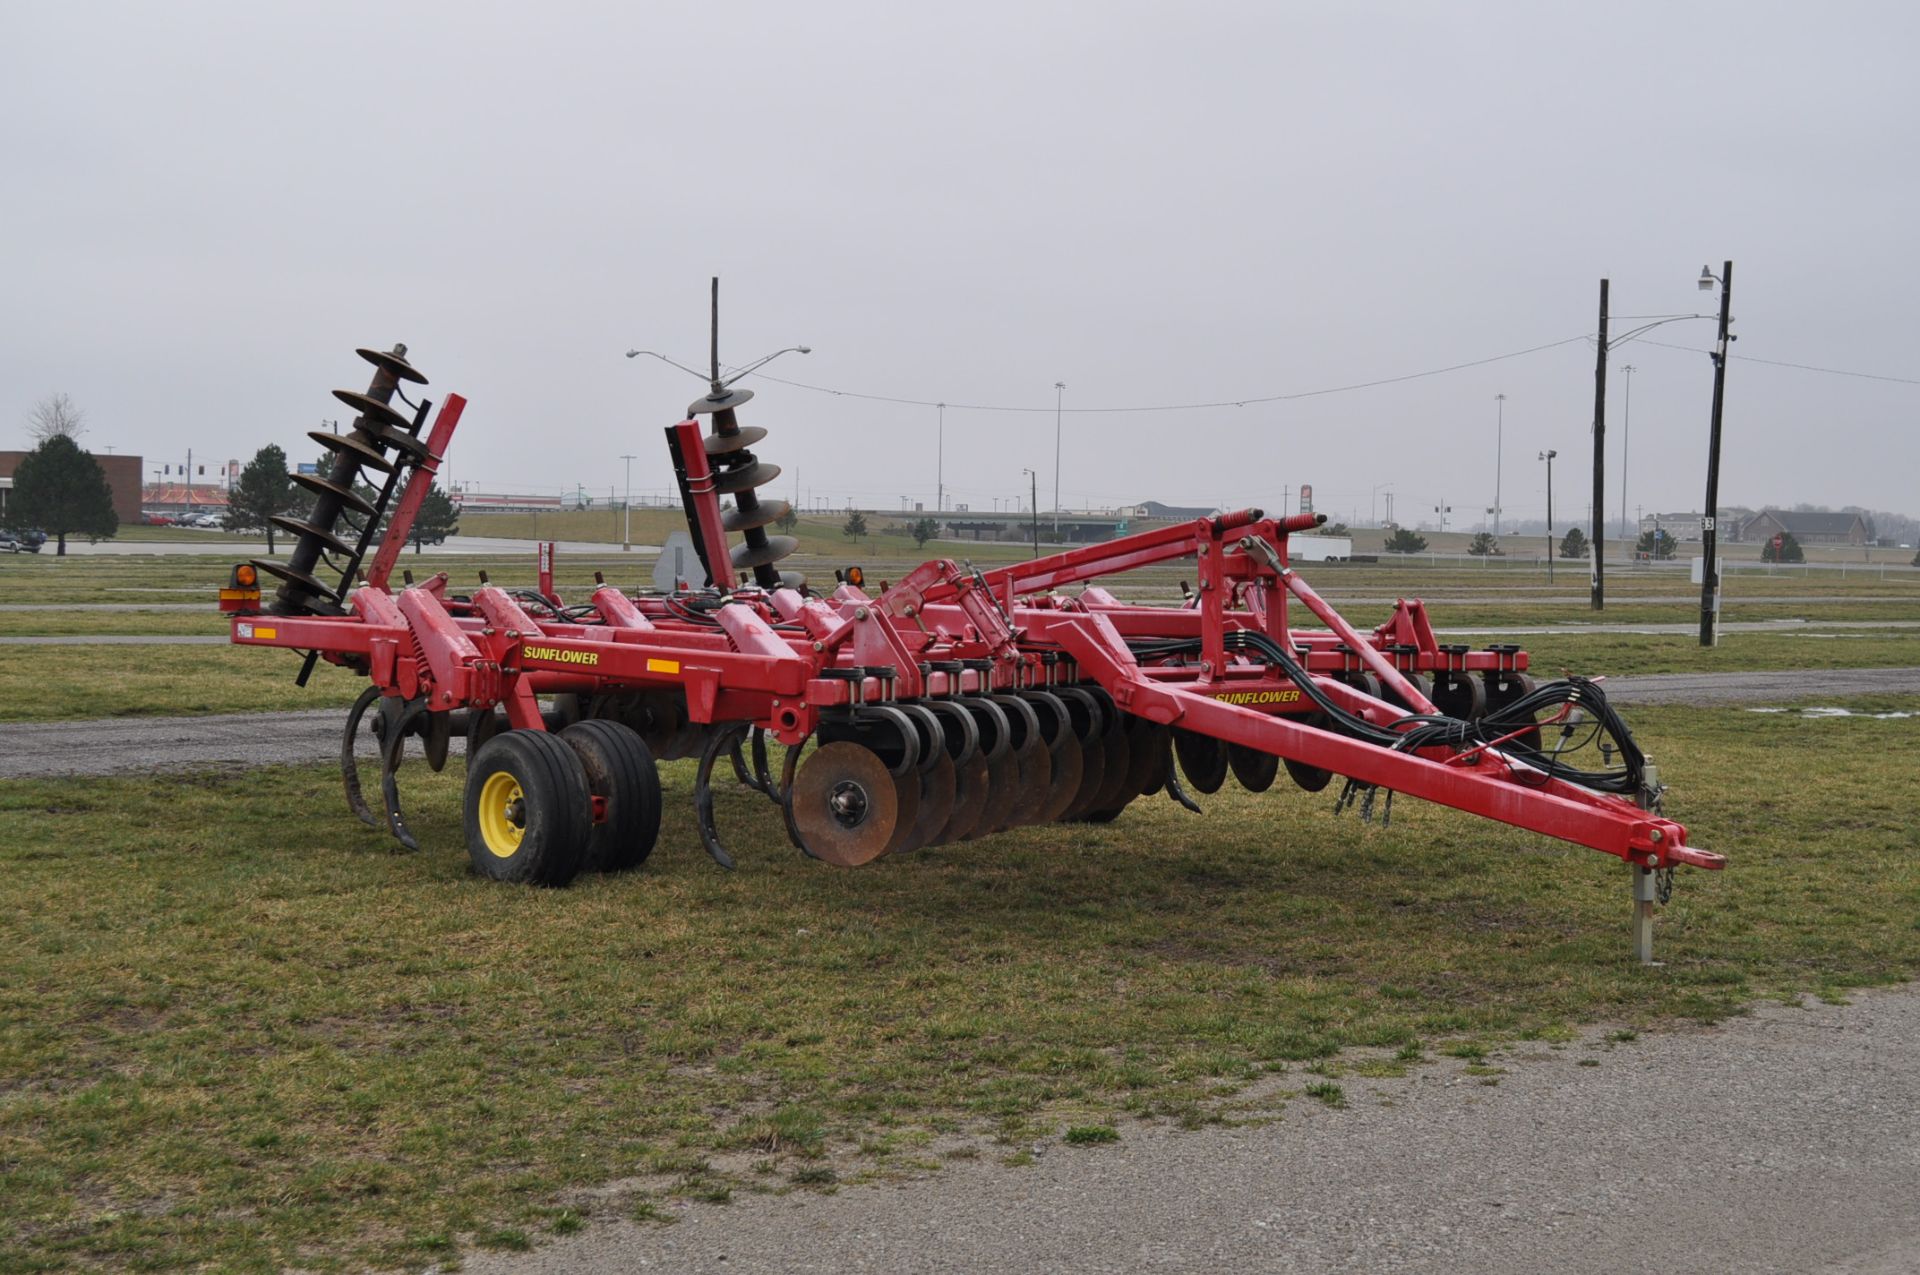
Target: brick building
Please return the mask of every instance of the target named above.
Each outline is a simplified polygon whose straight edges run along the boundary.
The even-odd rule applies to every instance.
[[[135,525],[141,522],[142,457],[138,455],[90,453],[102,469],[112,492],[114,510],[122,526]],[[12,478],[20,463],[30,453],[22,451],[0,451],[0,521],[4,521],[11,496]]]

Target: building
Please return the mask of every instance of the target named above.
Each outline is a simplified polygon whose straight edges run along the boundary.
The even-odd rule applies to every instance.
[[[1703,537],[1703,516],[1698,512],[1660,513],[1642,516],[1639,526],[1640,533],[1645,534],[1658,530],[1663,531],[1680,541],[1700,541]]]
[[[135,525],[141,521],[141,497],[142,457],[137,455],[89,453],[101,467],[112,493],[114,509],[121,525]],[[22,451],[0,451],[0,522],[4,522],[11,499],[14,474],[20,463],[30,453]]]
[[[177,517],[196,514],[225,512],[228,502],[228,493],[217,485],[174,483],[150,483],[143,489],[141,508],[143,512]]]
[[[1157,501],[1144,501],[1135,505],[1124,507],[1123,516],[1139,519],[1163,519],[1177,521],[1185,521],[1212,516],[1218,512],[1217,507],[1180,507],[1167,505]]]
[[[1778,534],[1791,534],[1801,545],[1822,544],[1843,544],[1863,546],[1873,542],[1874,530],[1867,518],[1861,514],[1844,512],[1797,512],[1769,509],[1756,514],[1741,528],[1741,538],[1750,541],[1766,541]]]

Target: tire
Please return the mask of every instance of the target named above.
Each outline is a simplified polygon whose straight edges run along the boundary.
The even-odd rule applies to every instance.
[[[642,738],[629,727],[609,720],[587,719],[565,728],[558,737],[575,752],[584,771],[590,796],[604,799],[604,820],[591,826],[582,871],[615,872],[630,870],[645,861],[656,845],[661,817],[662,797],[657,765]]]
[[[585,771],[573,748],[545,731],[514,729],[488,739],[468,765],[464,804],[469,857],[476,872],[490,879],[553,886],[567,885],[583,866],[591,831],[591,797]]]

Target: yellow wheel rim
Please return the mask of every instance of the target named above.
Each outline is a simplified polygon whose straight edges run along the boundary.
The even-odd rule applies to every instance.
[[[509,858],[518,852],[525,834],[525,802],[522,788],[510,773],[502,771],[489,776],[483,784],[478,801],[478,813],[481,836],[488,851],[497,857]]]

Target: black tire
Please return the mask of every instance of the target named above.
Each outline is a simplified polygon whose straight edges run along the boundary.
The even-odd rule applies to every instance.
[[[620,872],[636,867],[647,859],[657,842],[662,806],[661,786],[655,761],[641,737],[627,726],[603,718],[580,721],[560,732],[560,739],[574,750],[584,770],[590,795],[604,800],[605,816],[589,833],[583,871]]]
[[[584,768],[572,747],[545,731],[515,729],[488,739],[468,764],[464,803],[466,832],[470,859],[476,872],[491,879],[554,886],[567,885],[583,866],[591,831],[591,797]]]

